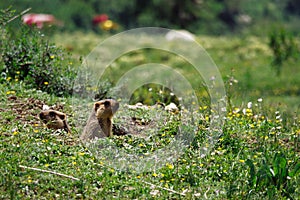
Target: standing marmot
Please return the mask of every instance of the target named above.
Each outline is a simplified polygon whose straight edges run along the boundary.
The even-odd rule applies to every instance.
[[[46,128],[59,129],[63,129],[69,133],[71,133],[70,127],[69,126],[67,122],[67,119],[66,114],[65,114],[61,112],[49,109],[50,110],[45,110],[40,112],[39,115],[39,117],[43,123],[48,127]]]
[[[113,135],[112,132],[112,118],[115,113],[118,109],[119,108],[119,104],[116,100],[110,99],[104,99],[106,100],[102,100],[95,103],[91,113],[81,136],[80,137],[81,140],[85,142],[96,138],[108,137]]]

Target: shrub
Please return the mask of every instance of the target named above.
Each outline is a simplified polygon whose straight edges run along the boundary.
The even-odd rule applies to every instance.
[[[283,29],[278,29],[280,30],[274,30],[269,36],[269,46],[271,49],[273,53],[274,59],[273,57],[272,65],[275,68],[277,75],[280,75],[282,68],[284,62],[291,58],[296,58],[298,55],[298,51],[297,46],[295,42],[295,40],[292,35],[287,32]]]
[[[59,96],[68,95],[72,93],[72,81],[76,75],[75,70],[72,66],[72,62],[70,57],[64,51],[53,44],[49,43],[43,34],[34,28],[30,28],[23,25],[17,33],[13,33],[8,31],[1,31],[1,38],[5,38],[1,43],[1,65],[0,69],[2,77],[0,82],[13,80],[18,81],[22,81],[29,88],[36,88],[49,93]],[[8,30],[7,24],[6,26],[1,26],[1,30]],[[4,13],[0,18],[4,19]]]

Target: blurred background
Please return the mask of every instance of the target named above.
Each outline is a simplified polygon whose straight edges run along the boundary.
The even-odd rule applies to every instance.
[[[45,13],[50,14],[63,23],[59,30],[64,31],[78,31],[76,30],[101,32],[97,24],[93,23],[93,18],[98,15],[105,14],[116,26],[107,28],[123,30],[139,27],[150,26],[154,26],[165,27],[173,29],[185,29],[197,34],[211,34],[215,35],[249,33],[259,35],[264,34],[268,31],[275,25],[282,24],[293,33],[297,33],[300,27],[299,19],[300,15],[300,3],[296,0],[199,0],[188,0],[184,1],[178,0],[160,0],[146,1],[142,0],[120,1],[98,0],[47,0],[39,1],[25,0],[21,1],[17,0],[1,1],[0,6],[3,9],[13,4],[13,8],[20,12],[31,7],[30,13]]]

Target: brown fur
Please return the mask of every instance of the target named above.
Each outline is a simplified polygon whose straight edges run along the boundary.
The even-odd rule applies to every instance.
[[[104,99],[106,100],[102,100],[95,103],[94,104],[92,111],[87,122],[82,134],[79,138],[83,141],[86,141],[91,140],[96,138],[109,137],[113,135],[112,132],[112,120],[113,116],[118,109],[120,104],[116,101],[112,99]]]
[[[67,122],[67,118],[66,114],[63,113],[55,110],[51,110],[51,109],[49,110],[45,110],[40,112],[39,117],[43,123],[48,127],[46,128],[55,129],[63,129],[69,133],[71,133],[70,127],[69,126]]]

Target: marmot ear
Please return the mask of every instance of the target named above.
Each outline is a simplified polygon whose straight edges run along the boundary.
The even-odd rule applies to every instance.
[[[94,110],[97,111],[100,106],[100,103],[98,102],[97,101],[94,105]]]
[[[61,114],[59,115],[58,115],[61,120],[65,120],[66,119],[66,115],[65,114]]]
[[[107,101],[104,102],[104,104],[106,108],[110,106],[111,104],[111,102],[107,100]]]

